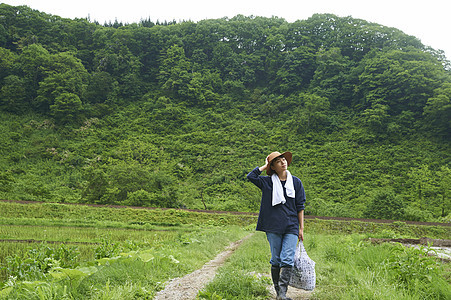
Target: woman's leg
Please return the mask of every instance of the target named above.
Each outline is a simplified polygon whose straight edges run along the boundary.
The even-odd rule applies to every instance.
[[[291,277],[292,273],[292,268],[294,264],[294,257],[297,244],[298,240],[298,236],[293,234],[287,234],[283,236],[281,253],[280,254],[281,267],[281,271],[279,283],[279,294],[277,299],[291,299],[287,297],[286,298],[286,294]]]
[[[266,235],[270,246],[271,256],[270,264],[273,266],[277,266],[280,267],[281,261],[281,257],[280,257],[283,245],[282,243],[283,241],[283,235],[274,233],[269,233],[269,231]]]
[[[283,267],[290,267],[294,265],[294,257],[298,240],[298,235],[292,234],[284,234],[282,240],[281,244],[280,257],[280,266]]]
[[[270,265],[271,263],[271,275],[277,297],[278,299],[280,296],[280,290],[279,286],[280,274],[280,254],[282,247],[283,236],[280,234],[266,233],[269,244],[270,244],[271,256]]]

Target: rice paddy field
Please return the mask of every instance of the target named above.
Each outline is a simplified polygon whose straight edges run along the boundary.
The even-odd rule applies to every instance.
[[[0,299],[153,299],[158,291],[164,288],[165,282],[173,278],[182,276],[200,268],[230,244],[254,232],[256,214],[209,213],[182,210],[144,209],[124,207],[98,207],[45,203],[28,203],[0,202]],[[310,298],[317,299],[451,299],[450,261],[433,255],[432,245],[416,247],[407,247],[398,243],[372,243],[370,239],[395,238],[408,238],[413,239],[423,237],[446,240],[451,237],[451,228],[448,224],[418,225],[401,222],[382,223],[364,222],[357,220],[327,220],[308,218],[306,222],[306,234],[305,245],[310,257],[316,262],[317,286]],[[198,299],[270,299],[268,272],[269,249],[263,233],[254,233],[219,270],[217,276],[198,295]]]

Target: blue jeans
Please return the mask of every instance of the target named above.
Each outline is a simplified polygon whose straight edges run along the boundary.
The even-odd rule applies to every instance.
[[[280,234],[266,232],[268,243],[270,244],[271,256],[270,264],[274,266],[285,267],[294,266],[294,257],[297,244],[298,240],[298,235],[292,234]]]

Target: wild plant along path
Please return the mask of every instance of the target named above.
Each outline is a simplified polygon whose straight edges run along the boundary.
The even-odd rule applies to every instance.
[[[164,290],[157,292],[155,299],[160,300],[166,299],[169,300],[184,300],[195,299],[199,291],[205,287],[207,283],[213,279],[217,270],[233,252],[237,249],[240,244],[252,236],[252,233],[242,239],[232,243],[222,252],[213,259],[204,265],[202,268],[195,271],[180,278],[173,279],[168,282]]]
[[[189,300],[196,299],[198,292],[204,288],[215,276],[217,270],[233,253],[242,243],[253,235],[253,234],[248,235],[242,239],[232,243],[222,252],[213,259],[204,265],[202,268],[195,271],[180,278],[173,279],[168,282],[164,290],[159,291],[154,299],[159,300]],[[287,295],[293,299],[308,299],[312,292],[308,292],[289,287]],[[271,294],[271,299],[275,299],[275,296],[272,285],[267,287]],[[265,274],[265,275],[269,276],[269,274]]]

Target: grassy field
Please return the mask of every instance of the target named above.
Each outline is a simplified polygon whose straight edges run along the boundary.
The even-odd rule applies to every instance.
[[[374,245],[366,241],[366,235],[358,234],[332,234],[311,233],[306,235],[304,244],[310,257],[316,262],[316,287],[312,296],[313,299],[423,299],[451,299],[451,291],[450,264],[440,263],[433,257],[425,256],[421,249],[409,248],[395,244],[388,244]],[[259,276],[257,274],[269,274],[269,251],[266,239],[264,234],[257,233],[236,251],[227,263],[221,268],[213,281],[199,294],[201,299],[268,299],[268,292],[265,288],[271,284],[269,277]]]
[[[171,278],[182,276],[199,268],[223,250],[231,242],[239,239],[254,231],[256,216],[250,215],[214,214],[175,210],[155,210],[38,203],[27,204],[0,202],[0,265],[0,299],[152,299],[157,291],[164,287],[164,283]],[[371,237],[400,238],[416,238],[424,236],[437,239],[450,238],[450,226],[428,226],[412,225],[401,222],[385,224],[354,221],[343,221],[308,219],[306,223],[306,234],[305,245],[310,257],[316,262],[317,286],[313,295],[314,299],[451,299],[451,265],[426,255],[422,249],[408,248],[394,244],[373,245],[367,239]],[[269,249],[264,234],[257,232],[238,249],[221,269],[216,277],[198,296],[202,299],[268,299],[269,295],[266,287],[271,283],[267,277],[256,274],[269,274]]]

